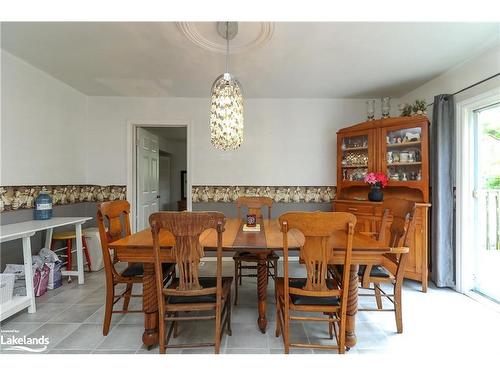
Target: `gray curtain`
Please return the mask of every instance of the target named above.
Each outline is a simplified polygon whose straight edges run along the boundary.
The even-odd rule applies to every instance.
[[[455,172],[455,109],[453,96],[446,94],[434,96],[433,114],[430,135],[430,170],[431,198],[431,259],[432,279],[438,287],[455,287],[455,231],[454,196]]]

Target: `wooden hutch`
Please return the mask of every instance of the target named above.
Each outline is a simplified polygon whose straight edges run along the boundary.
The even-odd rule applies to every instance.
[[[390,118],[368,121],[342,129],[337,132],[337,193],[333,205],[334,210],[354,213],[358,218],[357,231],[379,231],[382,214],[382,202],[370,202],[367,198],[370,186],[362,181],[367,172],[383,172],[389,177],[388,185],[383,189],[384,197],[397,197],[417,201],[416,225],[410,240],[410,254],[406,269],[405,277],[422,282],[422,291],[426,292],[428,283],[428,242],[429,176],[429,164],[428,139],[429,123],[426,116]]]

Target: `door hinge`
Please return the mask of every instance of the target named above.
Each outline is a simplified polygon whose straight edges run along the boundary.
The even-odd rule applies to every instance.
[[[475,189],[472,191],[472,195],[474,199],[475,197],[477,200],[478,196],[478,192],[477,189]]]

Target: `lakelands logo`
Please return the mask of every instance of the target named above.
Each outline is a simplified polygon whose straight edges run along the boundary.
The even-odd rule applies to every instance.
[[[25,351],[29,352],[36,353],[44,352],[47,348],[50,342],[49,338],[43,335],[39,337],[29,337],[25,335],[21,336],[15,336],[20,332],[16,330],[2,330],[0,333],[0,341],[1,351]]]

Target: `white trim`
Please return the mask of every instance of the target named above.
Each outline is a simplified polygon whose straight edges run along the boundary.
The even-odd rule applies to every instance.
[[[470,269],[473,263],[473,231],[471,231],[471,221],[473,221],[473,215],[472,208],[469,204],[474,187],[474,179],[471,178],[474,167],[474,162],[470,156],[473,150],[472,137],[472,117],[475,110],[482,108],[500,101],[500,86],[484,93],[457,103],[456,106],[457,120],[456,129],[456,153],[457,157],[456,164],[456,286],[455,288],[458,292],[466,294],[472,289],[472,281],[469,276],[473,274]]]
[[[131,120],[127,121],[127,198],[130,203],[131,201],[131,221],[132,231],[136,230],[136,171],[136,128],[141,127],[186,127],[187,131],[187,137],[186,141],[187,149],[187,191],[186,193],[187,207],[188,212],[192,210],[192,170],[191,166],[192,154],[192,121],[184,119],[167,119],[160,121],[157,120],[153,121],[138,120],[138,121]]]

